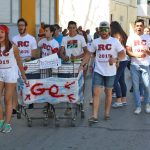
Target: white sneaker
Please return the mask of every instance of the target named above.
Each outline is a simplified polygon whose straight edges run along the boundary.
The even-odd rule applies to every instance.
[[[113,108],[118,108],[123,106],[122,102],[114,102],[112,105]]]
[[[116,98],[116,93],[114,93],[116,92],[112,93],[112,98]]]
[[[138,115],[139,114],[141,113],[141,107],[137,107],[134,112],[134,114]]]
[[[145,109],[146,113],[150,113],[150,104],[146,104]]]

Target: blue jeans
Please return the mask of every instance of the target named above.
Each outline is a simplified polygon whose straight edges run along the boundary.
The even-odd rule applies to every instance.
[[[113,76],[104,76],[96,72],[94,72],[93,84],[95,88],[95,86],[96,86],[108,88],[113,88],[114,81],[115,79],[115,75]]]
[[[141,80],[142,80],[144,88],[144,98],[145,104],[150,103],[150,88],[149,73],[149,66],[137,65],[131,65],[130,69],[131,73],[132,80],[133,86],[133,93],[135,101],[136,107],[140,107],[141,106],[140,93],[139,87]]]
[[[121,61],[119,64],[119,68],[118,66],[117,72],[114,83],[114,88],[116,95],[117,98],[126,97],[127,89],[127,87],[125,81],[124,72],[126,67],[128,63],[128,59],[127,61]]]

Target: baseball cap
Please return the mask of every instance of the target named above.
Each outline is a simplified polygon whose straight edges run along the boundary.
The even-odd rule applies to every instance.
[[[9,28],[5,25],[0,25],[0,30],[4,31],[5,33],[9,33]]]
[[[110,24],[106,21],[102,21],[101,23],[100,21],[100,26],[98,27],[103,28],[110,28]]]

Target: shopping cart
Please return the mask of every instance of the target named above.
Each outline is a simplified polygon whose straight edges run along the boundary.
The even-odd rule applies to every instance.
[[[44,113],[43,113],[42,117],[40,114],[40,117],[35,116],[31,116],[30,114],[29,107],[30,104],[34,104],[34,102],[30,103],[26,103],[26,102],[23,96],[24,95],[23,91],[24,93],[25,88],[30,87],[30,82],[35,82],[35,83],[45,79],[51,77],[51,68],[47,67],[44,67],[44,69],[40,69],[40,66],[43,61],[41,61],[41,59],[39,59],[32,61],[28,62],[24,62],[24,69],[28,80],[28,84],[26,85],[24,84],[22,79],[20,77],[18,80],[18,100],[19,106],[18,104],[17,118],[20,119],[22,114],[23,115],[26,117],[27,121],[27,124],[30,128],[32,125],[32,120],[35,119],[43,119],[43,125],[46,126],[48,125],[48,117],[53,116],[53,106],[51,104],[47,104],[46,107],[42,105],[37,105],[32,108],[33,109],[42,109]],[[59,65],[56,60],[56,62],[57,63],[53,64],[53,68],[54,67],[60,66]],[[52,64],[55,61],[51,61]],[[49,58],[50,57],[46,58],[49,59]],[[43,104],[45,104],[44,101]],[[41,103],[43,102],[38,102]],[[49,61],[48,63],[50,63]],[[43,57],[42,59],[43,60]]]
[[[70,119],[72,124],[70,125],[75,126],[76,115],[77,116],[79,111],[81,114],[81,118],[84,118],[83,103],[83,81],[84,83],[83,74],[83,70],[78,73],[79,63],[71,63],[63,64],[62,66],[58,67],[58,65],[52,68],[56,68],[54,69],[48,68],[46,69],[39,69],[38,63],[28,62],[27,68],[28,72],[29,73],[33,72],[31,73],[37,72],[38,68],[40,75],[40,79],[29,79],[27,85],[24,84],[20,78],[20,80],[18,86],[19,97],[20,110],[18,114],[18,118],[20,118],[24,111],[24,115],[27,119],[28,126],[31,127],[32,125],[32,120],[35,119],[43,119],[44,121],[44,125],[48,125],[48,118],[49,116],[53,116],[55,121],[55,126],[59,126],[59,120],[62,119]],[[44,103],[47,102],[48,104],[45,115],[44,117],[30,117],[30,116],[27,111],[27,107],[29,104],[36,103]],[[63,109],[67,108],[62,104],[67,104],[65,103],[69,104],[72,113],[68,116],[62,115],[64,116],[60,116],[60,112],[58,115],[57,110]],[[29,69],[29,68],[33,68],[34,69]]]
[[[83,75],[83,71],[79,72],[78,72],[80,64],[80,62],[68,62],[70,63],[66,63],[56,69],[52,69],[52,76],[60,82],[59,87],[61,89],[62,93],[66,93],[64,94],[68,96],[63,98],[59,101],[61,102],[65,102],[65,105],[61,106],[57,103],[53,105],[55,110],[55,126],[59,126],[60,124],[60,119],[67,119],[71,120],[71,126],[75,126],[76,122],[75,123],[77,115],[80,114],[81,118],[84,118],[83,99],[84,101],[83,94],[83,86],[84,82]],[[65,110],[65,112],[63,113],[56,113],[56,110]],[[69,111],[69,113],[66,112]]]

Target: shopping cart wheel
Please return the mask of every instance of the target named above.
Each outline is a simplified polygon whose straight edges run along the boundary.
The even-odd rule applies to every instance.
[[[54,118],[54,112],[51,110],[49,110],[48,113],[48,117],[50,118]]]
[[[81,110],[81,118],[84,119],[85,117],[85,115],[84,110]]]
[[[46,118],[48,117],[44,118],[43,122],[43,126],[48,126],[48,118]]]
[[[21,119],[21,112],[17,112],[17,119]]]
[[[30,119],[26,120],[29,121],[27,123],[28,127],[32,127],[32,120]]]

